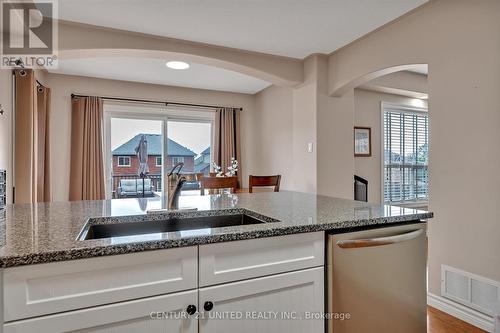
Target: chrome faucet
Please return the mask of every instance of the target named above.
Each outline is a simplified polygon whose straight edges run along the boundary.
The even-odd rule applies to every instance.
[[[178,209],[179,201],[179,195],[180,197],[181,190],[184,184],[187,180],[186,177],[182,176],[180,177],[179,177],[175,188],[168,199],[168,209],[171,210],[176,210]]]

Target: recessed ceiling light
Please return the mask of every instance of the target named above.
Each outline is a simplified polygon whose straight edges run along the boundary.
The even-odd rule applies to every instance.
[[[180,70],[184,69],[188,69],[190,66],[188,63],[180,61],[168,61],[166,64],[166,66],[172,69],[176,69]]]

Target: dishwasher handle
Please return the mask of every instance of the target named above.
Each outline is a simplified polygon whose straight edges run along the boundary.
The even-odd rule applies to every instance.
[[[345,249],[354,248],[360,248],[387,245],[398,243],[411,240],[416,238],[425,232],[423,229],[419,229],[413,231],[397,235],[377,238],[365,239],[343,240],[339,240],[336,244],[341,248]]]

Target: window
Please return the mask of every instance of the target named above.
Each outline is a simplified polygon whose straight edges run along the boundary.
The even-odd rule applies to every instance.
[[[184,157],[176,156],[174,156],[171,158],[172,162],[172,166],[174,166],[179,163],[184,163]]]
[[[117,103],[105,101],[104,106],[105,140],[106,198],[138,197],[143,195],[142,190],[135,188],[135,181],[139,179],[137,158],[135,150],[140,139],[145,136],[148,142],[148,161],[149,171],[145,188],[145,195],[156,195],[160,192],[165,191],[167,181],[160,169],[170,171],[173,163],[183,162],[185,166],[181,169],[183,174],[198,173],[209,169],[209,163],[199,163],[205,155],[209,154],[212,141],[212,129],[215,113],[206,110],[169,108],[164,106],[128,103]],[[125,191],[128,183],[134,183],[134,191]],[[193,182],[190,189],[196,190],[199,183]],[[196,165],[194,159],[199,160]]]
[[[385,202],[394,202],[427,201],[428,197],[428,150],[429,146],[428,137],[428,116],[426,110],[392,105],[383,103],[383,151],[384,155],[383,168],[383,196]]]
[[[131,165],[131,160],[129,156],[119,156],[118,159],[118,166],[121,167],[130,167]]]

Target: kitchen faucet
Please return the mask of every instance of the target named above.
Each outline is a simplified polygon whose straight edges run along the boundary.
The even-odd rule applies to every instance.
[[[187,180],[186,177],[182,176],[178,178],[174,191],[170,194],[170,195],[168,199],[168,209],[171,210],[176,210],[178,209],[179,199],[182,187]]]

